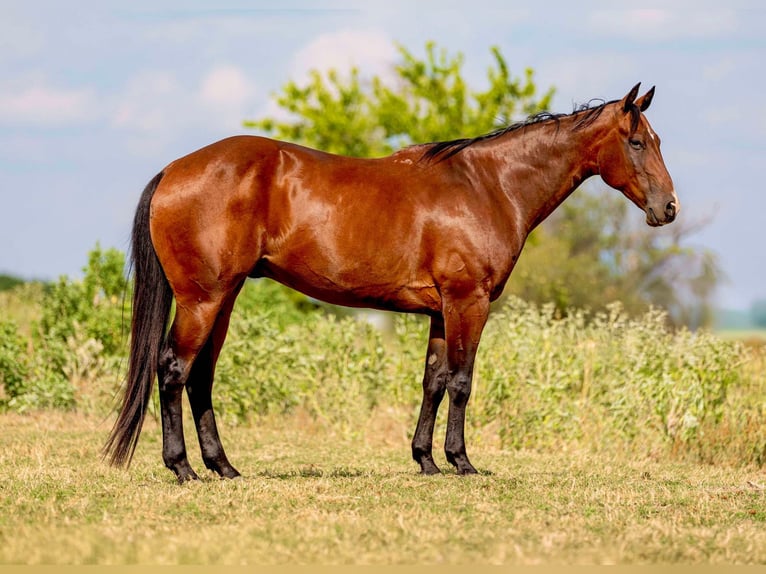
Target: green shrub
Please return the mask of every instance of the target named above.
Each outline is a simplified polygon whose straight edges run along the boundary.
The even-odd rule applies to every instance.
[[[129,314],[123,311],[123,302],[129,301],[130,295],[127,291],[127,283],[124,275],[125,257],[123,253],[115,249],[102,250],[98,244],[90,253],[87,266],[83,268],[83,280],[73,280],[65,276],[60,277],[45,293],[42,304],[43,310],[39,328],[40,336],[45,339],[56,339],[63,342],[74,335],[77,328],[82,328],[85,335],[99,342],[107,354],[116,354],[122,352],[127,340],[126,327],[129,323]]]
[[[333,315],[312,314],[305,316],[303,322],[280,327],[269,310],[263,312],[233,315],[230,334],[218,364],[216,375],[216,398],[228,415],[247,421],[255,415],[285,413],[301,406],[317,418],[342,425],[361,413],[366,417],[380,398],[379,388],[385,381],[384,353],[380,333],[368,324],[349,317],[338,318]]]
[[[67,356],[61,348],[52,353],[50,345],[55,345],[55,341],[46,341],[35,353],[29,354],[27,350],[31,343],[20,336],[14,323],[7,321],[0,321],[0,380],[3,390],[3,397],[0,403],[3,409],[9,409],[19,412],[40,408],[70,408],[75,404],[71,386],[61,372],[58,362]]]
[[[41,291],[39,319],[32,326],[28,339],[21,338],[16,330],[6,321],[2,326],[0,349],[0,368],[3,374],[4,406],[20,412],[40,408],[84,409],[104,412],[102,396],[113,396],[126,341],[123,335],[123,325],[129,321],[129,313],[124,313],[122,305],[127,286],[124,274],[125,255],[115,249],[102,250],[98,245],[91,251],[81,281],[63,277]],[[107,384],[114,389],[107,392]]]
[[[28,373],[27,357],[25,341],[19,334],[15,322],[0,319],[0,381],[3,391],[2,404],[6,405],[10,401],[19,396],[24,394]]]
[[[743,385],[744,352],[741,346],[704,332],[670,331],[664,313],[654,310],[640,318],[629,318],[618,305],[612,305],[607,312],[594,315],[574,311],[564,318],[555,318],[553,306],[540,308],[512,298],[502,310],[493,314],[486,328],[475,369],[474,393],[469,409],[468,426],[475,435],[495,434],[506,448],[558,449],[562,444],[597,449],[639,447],[646,452],[672,451],[710,458],[705,446],[727,416],[729,389]],[[395,315],[392,334],[386,338],[365,322],[314,314],[300,322],[281,327],[267,309],[255,307],[248,313],[234,313],[229,339],[219,362],[215,394],[222,411],[239,420],[251,420],[253,416],[291,412],[299,406],[328,423],[348,427],[368,419],[374,407],[393,407],[412,425],[420,402],[422,369],[429,322],[420,316]]]
[[[514,448],[548,446],[552,447],[563,439],[579,441],[601,448],[615,443],[624,444],[638,442],[653,447],[683,444],[687,448],[697,448],[705,439],[704,429],[721,422],[729,388],[742,382],[743,349],[738,344],[720,339],[706,332],[670,331],[664,313],[654,310],[639,318],[629,318],[617,304],[592,318],[579,311],[561,319],[554,319],[552,305],[539,309],[515,298],[492,318],[486,330],[478,362],[477,385],[480,390],[477,424],[496,424],[504,445]]]

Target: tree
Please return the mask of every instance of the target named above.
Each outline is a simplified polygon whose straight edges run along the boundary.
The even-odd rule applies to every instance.
[[[4,274],[0,274],[0,291],[5,291],[10,290],[24,283],[24,280],[18,277],[12,275]]]
[[[381,77],[364,78],[355,67],[347,73],[311,71],[308,83],[302,86],[290,80],[276,97],[278,105],[290,114],[287,120],[271,118],[244,121],[244,125],[278,138],[345,155],[364,157],[383,155],[410,144],[474,136],[494,130],[502,123],[547,110],[555,89],[551,87],[539,96],[532,69],[526,68],[522,77],[514,77],[499,47],[490,48],[494,63],[487,71],[488,87],[483,91],[471,90],[462,76],[463,55],[450,56],[431,41],[425,45],[425,59],[420,59],[399,45],[400,61],[395,68],[395,81],[386,83]],[[710,299],[721,274],[713,253],[681,245],[700,225],[675,223],[668,232],[630,225],[629,203],[616,192],[598,193],[579,190],[540,227],[532,233],[506,291],[537,302],[553,301],[561,315],[570,307],[588,307],[595,311],[618,299],[632,312],[641,312],[651,305],[666,307],[673,322],[693,326],[710,324],[712,317]]]
[[[323,75],[316,70],[310,71],[310,81],[303,87],[289,80],[276,102],[293,116],[288,120],[265,119],[244,121],[244,125],[264,132],[269,135],[335,153],[360,157],[384,155],[408,144],[449,139],[463,135],[480,135],[498,127],[498,121],[505,122],[520,115],[526,116],[547,109],[554,92],[552,88],[538,98],[532,70],[527,67],[523,79],[512,77],[505,59],[497,47],[491,48],[494,64],[487,72],[489,87],[484,91],[470,91],[462,76],[463,55],[449,57],[445,50],[438,50],[433,42],[426,43],[426,59],[420,60],[402,46],[397,47],[402,59],[395,69],[398,82],[390,87],[378,76],[365,81],[355,67],[346,76],[333,69]]]
[[[722,274],[715,255],[711,251],[689,247],[685,242],[707,222],[687,223],[680,221],[660,230],[645,227],[642,216],[636,219],[632,205],[615,190],[605,189],[599,191],[578,190],[532,234],[505,291],[537,303],[553,302],[559,314],[564,315],[569,307],[599,310],[614,301],[620,301],[628,312],[635,315],[644,312],[652,305],[667,309],[671,323],[696,327],[711,325],[713,318],[712,296]]]

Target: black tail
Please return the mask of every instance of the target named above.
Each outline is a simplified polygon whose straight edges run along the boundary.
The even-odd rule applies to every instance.
[[[132,233],[131,260],[135,279],[132,310],[130,356],[126,385],[119,416],[102,451],[113,466],[128,466],[135,450],[149,402],[156,373],[159,355],[163,342],[171,307],[173,294],[151,240],[149,226],[151,200],[163,176],[162,171],[151,180],[144,190],[135,215]]]

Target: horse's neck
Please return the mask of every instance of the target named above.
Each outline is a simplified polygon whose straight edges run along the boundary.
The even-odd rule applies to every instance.
[[[554,122],[538,125],[531,125],[500,137],[497,141],[474,148],[477,155],[473,161],[496,166],[494,170],[485,170],[489,179],[487,185],[500,189],[510,202],[519,223],[529,232],[546,218],[587,178],[598,173],[598,141],[605,132],[605,127],[601,122],[576,130],[572,129],[572,118],[562,118],[558,126]],[[481,154],[488,154],[486,161],[482,161]]]

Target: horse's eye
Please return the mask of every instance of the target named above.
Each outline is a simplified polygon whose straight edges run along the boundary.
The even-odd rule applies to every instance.
[[[629,142],[632,148],[637,150],[641,150],[645,147],[642,141],[635,139],[630,139]]]

